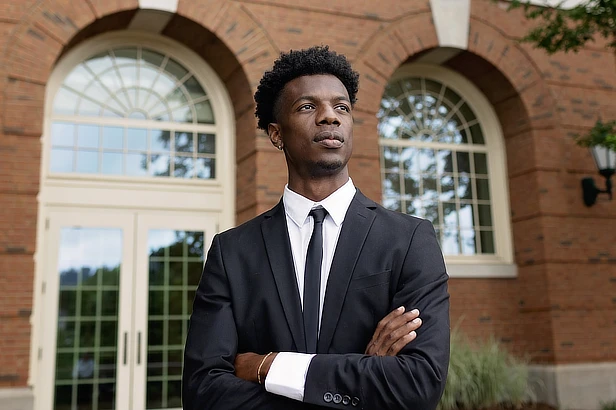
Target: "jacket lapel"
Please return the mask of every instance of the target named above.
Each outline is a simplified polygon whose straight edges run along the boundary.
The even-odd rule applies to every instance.
[[[274,276],[279,297],[295,344],[299,352],[306,352],[305,340],[303,326],[303,318],[292,255],[282,199],[276,207],[265,214],[265,218],[261,225],[264,241],[272,272]]]
[[[317,352],[322,353],[327,353],[329,349],[340,315],[350,281],[357,261],[375,217],[375,213],[371,209],[376,208],[376,204],[364,196],[358,189],[350,205],[344,220],[334,255],[329,275],[323,308]]]

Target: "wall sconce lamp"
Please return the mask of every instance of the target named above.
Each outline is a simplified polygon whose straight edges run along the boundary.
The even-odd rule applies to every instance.
[[[606,189],[602,190],[596,187],[593,178],[586,178],[582,179],[583,199],[586,206],[590,207],[595,204],[597,197],[600,193],[607,193],[611,201],[612,197],[612,185],[611,178],[616,171],[616,152],[602,146],[592,146],[591,151],[600,175],[602,175],[606,180]]]

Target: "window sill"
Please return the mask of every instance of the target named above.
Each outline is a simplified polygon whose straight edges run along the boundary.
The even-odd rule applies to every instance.
[[[517,277],[517,264],[474,264],[446,263],[448,273],[451,278],[513,278]]]

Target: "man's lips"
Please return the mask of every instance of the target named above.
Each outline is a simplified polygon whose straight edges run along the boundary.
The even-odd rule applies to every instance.
[[[319,144],[326,148],[338,148],[342,146],[344,142],[344,138],[340,132],[334,131],[323,131],[315,135],[314,142]]]

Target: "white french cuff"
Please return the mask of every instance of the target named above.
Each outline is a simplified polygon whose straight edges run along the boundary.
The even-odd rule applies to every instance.
[[[290,398],[299,401],[303,401],[306,376],[311,360],[316,355],[310,354],[287,352],[279,352],[272,363],[265,380],[265,388],[268,392]]]

